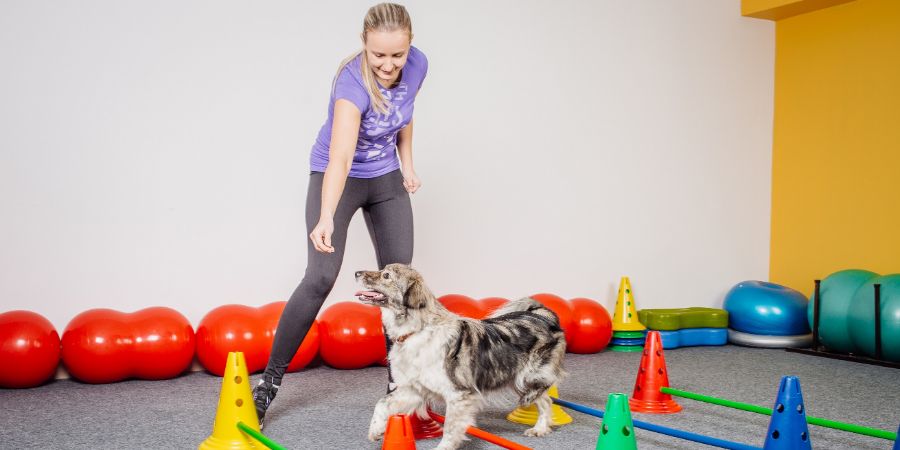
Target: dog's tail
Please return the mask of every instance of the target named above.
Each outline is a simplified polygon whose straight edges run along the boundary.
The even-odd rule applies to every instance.
[[[549,320],[553,323],[559,326],[559,319],[554,312],[536,300],[530,297],[526,297],[521,299],[509,302],[489,315],[487,318],[492,318],[515,312],[529,312],[545,318]]]

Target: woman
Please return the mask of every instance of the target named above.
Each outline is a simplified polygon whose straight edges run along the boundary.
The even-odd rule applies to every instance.
[[[404,6],[383,3],[370,8],[365,18],[362,35],[363,49],[342,62],[333,83],[327,118],[313,146],[310,161],[311,170],[306,207],[306,219],[309,235],[307,268],[303,279],[290,298],[279,321],[268,365],[253,394],[261,426],[267,409],[276,394],[285,371],[335,282],[341,265],[349,223],[355,212],[361,208],[374,246],[379,267],[394,263],[410,264],[413,250],[413,220],[409,194],[417,191],[422,184],[414,172],[412,158],[413,112],[414,100],[427,72],[427,59],[419,50],[411,46],[412,30],[410,18]]]

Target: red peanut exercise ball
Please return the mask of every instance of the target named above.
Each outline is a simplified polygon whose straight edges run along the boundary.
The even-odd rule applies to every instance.
[[[366,367],[383,361],[386,357],[386,346],[381,317],[381,312],[379,307],[364,304],[357,302],[340,302],[332,305],[323,311],[319,317],[320,347],[320,354],[325,363],[332,367],[339,369],[356,369]]]
[[[552,310],[558,316],[561,327],[565,334],[567,345],[571,345],[571,326],[573,318],[572,306],[564,299],[556,295],[548,293],[540,293],[530,296],[534,299],[541,303],[546,307]]]
[[[505,298],[499,297],[489,297],[481,299],[478,303],[483,312],[483,318],[491,315],[497,310],[509,302],[509,300]]]
[[[438,298],[438,301],[445,307],[452,312],[458,315],[469,318],[480,319],[485,316],[485,312],[480,304],[470,297],[459,294],[447,294]]]
[[[60,339],[56,330],[48,320],[39,314],[30,311],[16,310],[0,314],[0,388],[28,388],[41,385],[55,374],[60,358]]]
[[[66,368],[73,377],[88,383],[109,383],[133,377],[154,380],[173,378],[188,369],[193,359],[194,349],[194,333],[187,319],[175,310],[164,307],[151,307],[132,313],[125,313],[109,309],[92,309],[79,314],[69,322],[62,336],[62,358]]]
[[[126,379],[131,374],[131,349],[132,341],[130,329],[126,323],[126,314],[115,310],[102,308],[84,311],[73,318],[64,330],[62,338],[62,359],[66,369],[72,377],[87,383],[109,383]]]
[[[128,318],[133,340],[132,357],[132,376],[140,379],[151,380],[161,380],[173,378],[181,374],[191,366],[195,352],[195,333],[189,321],[181,314],[173,309],[165,307],[151,307],[129,314]]]
[[[249,374],[264,369],[267,363],[275,329],[267,327],[260,308],[234,304],[219,306],[210,311],[201,319],[197,329],[197,357],[202,366],[215,375],[223,377],[229,352],[243,352]]]
[[[612,324],[609,312],[599,303],[589,298],[574,298],[568,301],[572,307],[573,317],[571,328],[571,342],[567,343],[567,350],[572,353],[587,354],[596,353],[604,349],[610,342],[612,335]]]

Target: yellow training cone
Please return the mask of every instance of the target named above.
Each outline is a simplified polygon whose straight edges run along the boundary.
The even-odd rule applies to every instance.
[[[238,429],[237,423],[242,422],[255,431],[259,431],[258,419],[252,397],[249,377],[243,352],[230,352],[228,356],[215,420],[212,435],[199,445],[200,450],[207,449],[211,450],[226,449],[232,450],[245,449],[257,449],[262,447],[255,444],[252,438]]]
[[[507,420],[517,423],[529,425],[535,425],[539,414],[536,406],[532,404],[526,407],[518,407],[507,416]],[[558,426],[570,423],[573,419],[559,406],[554,403],[551,407],[551,425]],[[556,385],[553,385],[548,391],[549,397],[558,398],[558,390]]]
[[[614,314],[612,325],[613,331],[639,331],[647,329],[639,320],[632,291],[628,277],[622,277],[620,283]]]

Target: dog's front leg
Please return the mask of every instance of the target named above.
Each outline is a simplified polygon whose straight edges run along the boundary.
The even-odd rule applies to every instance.
[[[443,438],[435,450],[454,450],[458,448],[466,438],[465,435],[467,428],[473,425],[477,414],[480,408],[480,398],[474,395],[468,394],[464,394],[455,399],[447,399],[447,412],[443,432]]]
[[[389,416],[387,413],[388,408],[388,404],[391,400],[392,394],[388,394],[377,402],[373,413],[368,432],[368,439],[374,442],[381,438],[385,432],[387,420]]]
[[[421,395],[413,389],[407,386],[401,386],[378,401],[375,407],[368,432],[368,440],[375,441],[381,438],[385,432],[388,419],[393,415],[398,414],[409,414],[419,406],[423,401]]]
[[[523,433],[527,436],[544,436],[550,433],[552,430],[550,426],[552,422],[552,401],[548,394],[545,392],[534,401],[539,414],[534,427],[528,429]]]

